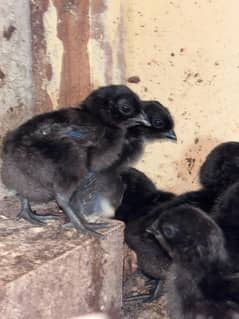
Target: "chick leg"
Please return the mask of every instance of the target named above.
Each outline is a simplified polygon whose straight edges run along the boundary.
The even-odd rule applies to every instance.
[[[130,296],[125,299],[124,301],[127,302],[139,301],[146,302],[151,302],[155,300],[160,297],[162,287],[161,282],[161,280],[157,280],[157,282],[156,286],[153,290],[153,291],[147,294],[139,294],[134,296]]]
[[[159,298],[162,292],[162,282],[161,280],[157,280],[156,286],[155,287],[151,293],[149,295],[149,299],[148,297],[147,302],[151,302]]]
[[[59,219],[59,217],[55,215],[49,215],[51,214],[43,215],[39,215],[33,212],[30,205],[29,199],[28,199],[24,197],[20,196],[21,208],[20,212],[19,213],[16,218],[18,220],[22,218],[28,221],[33,224],[42,226],[46,224],[44,221],[50,220],[54,220]]]
[[[68,217],[70,221],[71,224],[77,229],[78,229],[84,233],[87,233],[92,235],[98,238],[100,238],[104,237],[103,235],[95,231],[94,230],[91,224],[87,223],[84,217],[81,213],[76,214],[65,197],[64,195],[57,193],[56,196],[56,200],[58,204],[64,211]]]

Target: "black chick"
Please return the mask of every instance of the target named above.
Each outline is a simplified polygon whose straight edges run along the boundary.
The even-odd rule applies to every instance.
[[[219,227],[209,216],[199,209],[187,205],[183,205],[174,209],[166,211],[149,227],[148,231],[152,233],[162,246],[166,249],[173,259],[173,263],[170,267],[165,286],[168,303],[168,309],[170,317],[177,319],[232,319],[239,318],[239,311],[238,298],[239,288],[238,281],[234,284],[230,277],[231,273],[230,264],[224,242],[223,233]]]
[[[94,180],[94,196],[93,194],[93,190],[89,193],[86,187],[80,191],[80,188],[75,194],[71,202],[77,211],[78,205],[81,205],[81,209],[91,218],[96,215],[99,216],[114,216],[114,212],[120,204],[119,198],[122,196],[117,196],[117,189],[122,188],[122,185],[117,188],[116,184],[119,183],[119,176],[115,175],[126,166],[141,155],[143,151],[145,139],[167,138],[176,139],[176,136],[173,130],[174,123],[171,115],[167,109],[157,101],[142,101],[142,107],[143,111],[146,115],[149,123],[143,124],[128,128],[125,136],[125,140],[123,144],[122,150],[118,158],[114,163],[109,170],[104,170],[104,177],[101,173],[94,177],[90,172],[88,185],[93,185]],[[102,181],[107,182],[107,178],[111,186],[110,190],[102,189]],[[129,196],[124,198],[124,206],[130,197],[133,198],[128,189],[127,193]],[[81,198],[86,198],[90,196],[92,197],[92,201],[81,201]],[[130,175],[128,173],[122,175],[123,179]],[[132,208],[133,203],[128,203],[129,207]],[[105,207],[105,212],[98,206]],[[98,210],[98,214],[92,213],[97,210]],[[148,183],[145,190],[149,187]],[[126,214],[124,214],[124,219],[126,218]],[[105,195],[107,193],[107,201]],[[150,197],[147,201],[151,201]],[[143,194],[143,189],[140,193]],[[120,219],[118,214],[117,219]],[[122,204],[121,206],[121,213],[122,211]],[[111,173],[115,170],[114,174]],[[115,177],[115,183],[113,181]]]
[[[186,192],[182,194],[180,194],[174,197],[170,200],[165,203],[163,203],[156,208],[158,213],[161,212],[161,213],[166,210],[173,209],[179,206],[186,204],[199,208],[209,213],[213,207],[215,203],[217,196],[208,189],[205,189],[201,188],[201,189],[194,191]]]
[[[118,160],[115,164],[115,167],[120,168],[124,168],[124,166],[128,166],[137,160],[142,154],[144,149],[145,141],[150,141],[158,139],[165,139],[178,140],[174,131],[174,122],[171,114],[167,108],[157,101],[142,101],[142,105],[144,113],[146,114],[150,124],[149,126],[141,125],[130,127],[127,131],[125,141],[122,150],[121,154]]]
[[[215,147],[208,155],[200,170],[200,181],[204,188],[217,195],[222,193],[227,187],[231,185],[235,182],[239,180],[239,142],[225,142]]]
[[[8,133],[4,141],[2,156],[3,161],[2,170],[2,178],[5,185],[9,188],[15,190],[20,198],[22,207],[19,216],[26,219],[35,224],[42,224],[42,220],[52,216],[39,216],[32,212],[30,205],[30,201],[46,202],[52,200],[56,200],[59,206],[64,210],[73,226],[85,232],[96,234],[93,229],[100,225],[88,224],[82,212],[76,213],[69,203],[72,195],[79,186],[83,189],[88,180],[89,172],[94,173],[108,168],[118,157],[121,151],[126,131],[128,127],[140,124],[149,125],[141,109],[141,103],[137,95],[125,86],[112,85],[100,88],[92,92],[82,104],[82,108],[69,108],[39,115],[34,117],[13,131]]]
[[[126,188],[124,194],[122,202],[116,212],[116,219],[122,220],[126,223],[125,234],[125,238],[126,242],[131,249],[134,250],[137,256],[138,268],[142,273],[155,282],[155,287],[150,294],[141,295],[130,297],[126,300],[141,300],[150,301],[156,298],[160,295],[162,283],[165,275],[165,271],[168,269],[170,262],[170,258],[168,255],[159,245],[153,236],[149,235],[146,231],[147,227],[159,216],[152,213],[152,208],[160,204],[173,198],[174,194],[158,190],[157,189],[152,181],[143,173],[133,168],[129,168],[122,173],[122,178]]]
[[[238,245],[239,239],[239,178],[238,181],[227,188],[223,194],[218,198],[212,210],[211,215],[212,217],[218,224],[222,229],[226,240],[226,246],[232,261],[233,261],[233,266],[235,271],[239,271],[239,249]]]

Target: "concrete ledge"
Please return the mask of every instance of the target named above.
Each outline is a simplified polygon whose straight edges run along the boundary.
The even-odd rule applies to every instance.
[[[47,227],[34,227],[26,222],[7,219],[0,218],[0,318],[13,319],[66,319],[94,312],[105,312],[112,318],[116,319],[120,318],[120,314],[122,298],[123,241],[123,225],[117,221],[112,221],[112,228],[103,231],[107,238],[101,240],[81,235],[73,230],[62,231],[60,222],[50,222]]]

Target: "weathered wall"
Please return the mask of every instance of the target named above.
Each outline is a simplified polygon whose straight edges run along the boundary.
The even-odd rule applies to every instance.
[[[0,54],[0,87],[2,102],[0,111],[1,135],[10,127],[14,127],[25,118],[29,117],[32,111],[39,112],[66,105],[74,105],[87,95],[91,88],[110,83],[124,83],[128,77],[137,75],[140,79],[139,83],[129,85],[145,99],[157,98],[171,109],[175,119],[178,145],[168,142],[149,145],[146,149],[146,153],[138,166],[151,176],[161,187],[179,191],[196,187],[197,171],[206,154],[213,146],[222,141],[236,139],[239,92],[239,44],[235,35],[239,25],[237,15],[239,4],[236,0],[205,1],[201,2],[150,0],[146,2],[134,0],[122,1],[98,0],[66,1],[52,0],[31,0],[31,16],[33,59],[34,103],[32,103],[32,93],[31,70],[29,6],[28,0],[16,1],[0,2],[1,49]]]
[[[2,138],[9,129],[14,128],[33,114],[32,105],[32,98],[33,94],[32,87],[32,75],[31,70],[32,66],[31,51],[31,37],[29,0],[24,0],[18,1],[12,0],[7,1],[0,1],[0,98],[1,102],[0,111],[0,147]],[[0,182],[0,197],[4,196],[5,190]]]
[[[124,38],[124,6],[125,2],[120,0],[119,1],[103,0],[90,0],[90,9],[89,13],[90,29],[90,36],[88,44],[88,50],[90,65],[91,82],[93,87],[96,87],[113,83],[118,84],[125,81],[125,67],[124,48],[123,44]]]
[[[138,166],[149,174],[161,187],[178,191],[178,192],[196,187],[196,177],[198,169],[207,152],[219,142],[238,139],[239,93],[239,44],[237,34],[239,27],[239,4],[238,0],[198,1],[176,0],[171,1],[157,0],[140,1],[134,0],[128,0],[125,9],[126,27],[125,34],[126,76],[138,75],[141,80],[138,84],[130,84],[142,97],[159,99],[163,103],[170,108],[175,118],[178,141],[177,145],[170,143],[156,143],[147,147],[145,156]]]
[[[0,136],[1,138],[10,127],[15,127],[24,119],[30,117],[31,113],[32,100],[31,53],[31,36],[29,12],[29,0],[24,0],[18,1],[12,0],[7,1],[0,1],[0,95],[1,99],[0,116]]]
[[[78,1],[68,0],[64,1],[54,0],[31,0],[31,11],[33,54],[33,75],[35,90],[35,99],[34,108],[35,112],[41,112],[65,106],[76,105],[90,92],[91,88],[112,83],[121,83],[124,77],[124,62],[122,41],[123,31],[123,27],[121,1],[99,0],[84,0]]]
[[[2,100],[0,112],[1,131],[0,135],[3,136],[7,130],[17,127],[22,122],[33,114],[39,113],[66,106],[77,105],[90,91],[93,87],[113,83],[121,83],[124,79],[125,66],[122,42],[123,32],[123,18],[121,1],[113,2],[109,0],[63,0],[23,0],[15,2],[11,0],[7,2],[1,1],[0,6],[0,29],[2,33],[0,37],[0,56],[1,60],[0,67],[0,89]],[[1,185],[0,187],[0,198],[4,195]]]
[[[87,46],[89,35],[89,0],[78,1],[40,0],[31,0],[31,7],[32,42],[33,58],[33,75],[35,90],[35,99],[34,108],[35,112],[42,112],[64,106],[77,105],[88,93],[91,87],[90,80],[89,62],[87,50]]]

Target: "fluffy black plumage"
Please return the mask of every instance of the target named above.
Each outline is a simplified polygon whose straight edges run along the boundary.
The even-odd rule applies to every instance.
[[[210,213],[212,217],[219,225],[223,230],[226,241],[226,245],[235,269],[237,272],[239,268],[238,264],[239,260],[238,255],[239,251],[238,247],[239,233],[239,224],[238,220],[239,215],[238,211],[239,203],[239,142],[225,142],[215,147],[209,154],[200,171],[200,179],[205,189],[218,195],[214,205],[211,210]]]
[[[142,111],[142,106],[138,96],[125,86],[112,85],[100,88],[92,92],[81,105],[81,109],[77,108],[64,109],[36,116],[13,131],[8,133],[4,141],[2,156],[3,161],[2,172],[2,178],[5,185],[10,189],[14,189],[21,198],[22,208],[19,216],[37,224],[41,223],[41,220],[50,216],[40,216],[32,213],[29,200],[43,202],[51,200],[56,200],[59,206],[64,210],[73,226],[85,232],[96,234],[92,229],[95,225],[89,225],[85,219],[84,214],[80,212],[76,213],[69,203],[72,196],[79,186],[81,190],[88,183],[89,173],[97,174],[111,166],[118,158],[121,151],[127,129],[138,124],[149,125],[145,115]]]
[[[222,229],[226,240],[226,246],[232,261],[233,261],[233,266],[235,271],[239,271],[239,245],[238,247],[239,239],[239,181],[228,187],[224,193],[219,197],[214,206],[211,213],[212,218],[215,220]]]
[[[161,213],[166,210],[173,209],[182,205],[183,205],[187,204],[203,210],[207,212],[208,213],[210,212],[214,204],[217,197],[214,193],[210,192],[210,190],[202,188],[196,191],[187,192],[176,196],[167,202],[157,206],[156,209],[159,214],[159,212]]]
[[[99,217],[104,218],[113,218],[115,215],[115,211],[121,203],[125,188],[125,186],[120,175],[116,174],[114,170],[109,169],[102,172],[104,173],[98,172],[97,173],[89,172],[85,179],[85,183],[77,188],[71,198],[70,203],[71,206],[77,214],[79,210],[85,217],[86,215],[88,221],[92,222],[96,221]]]
[[[210,191],[216,193],[217,195],[224,191],[227,187],[231,185],[235,182],[239,180],[239,142],[225,142],[215,147],[208,155],[200,170],[200,181],[205,189],[210,189]]]
[[[123,221],[127,224],[142,217],[149,214],[154,207],[155,206],[161,203],[168,201],[174,197],[173,193],[161,191],[157,189],[154,183],[142,172],[134,168],[128,168],[121,172],[122,181],[125,185],[125,190],[124,195],[122,201],[115,214],[115,218]]]
[[[88,217],[92,217],[96,214],[91,212],[98,209],[100,216],[114,216],[114,211],[119,205],[119,199],[122,196],[117,196],[117,192],[114,191],[117,189],[116,183],[119,182],[119,176],[116,176],[117,172],[116,171],[120,172],[126,166],[134,160],[135,160],[142,154],[144,146],[144,140],[166,138],[176,139],[176,136],[173,130],[174,124],[171,114],[163,105],[156,101],[142,101],[142,109],[147,118],[148,124],[143,121],[142,125],[136,125],[127,129],[123,145],[122,150],[118,156],[118,160],[116,160],[109,170],[104,170],[104,176],[98,173],[97,178],[90,175],[91,185],[93,179],[96,181],[94,187],[94,196],[92,189],[90,196],[96,200],[88,201],[84,207],[81,198],[88,198],[88,191],[84,190],[80,191],[80,189],[75,193],[74,198],[71,203],[78,211],[78,205],[81,205],[81,209],[87,213]],[[110,183],[111,189],[107,191],[109,201],[107,203],[103,195],[105,191],[103,186],[103,191],[101,191],[103,179],[107,184],[107,179],[109,179],[108,184]],[[124,198],[124,205],[131,195],[128,190],[127,194],[129,194],[128,198]],[[115,183],[113,183],[113,170],[115,175]],[[98,206],[105,207],[105,212]],[[131,209],[133,203],[129,203]],[[121,175],[124,179],[125,174]],[[124,214],[124,219],[126,218],[126,214]],[[117,199],[112,201],[115,197]]]
[[[121,167],[128,166],[137,160],[142,154],[144,149],[145,141],[160,139],[168,139],[175,140],[177,139],[176,135],[174,131],[174,122],[171,114],[167,108],[157,101],[142,101],[143,110],[147,116],[150,124],[149,126],[141,125],[130,127],[127,131],[125,141],[122,150],[121,154],[118,160],[115,164],[118,168]]]
[[[202,211],[187,205],[182,206],[164,212],[154,224],[148,229],[168,252],[172,256],[173,262],[171,266],[167,277],[166,286],[169,313],[172,318],[179,319],[194,319],[198,318],[203,319],[232,319],[239,318],[238,294],[239,290],[238,280],[233,279],[230,268],[230,264],[225,247],[223,233],[216,223]]]
[[[129,247],[136,252],[138,264],[138,269],[146,276],[155,281],[156,286],[152,294],[135,296],[128,300],[134,299],[152,300],[158,297],[161,291],[163,280],[165,276],[165,272],[168,268],[170,263],[170,258],[167,253],[162,249],[160,247],[155,238],[146,232],[146,228],[159,216],[151,213],[151,212],[154,207],[172,198],[174,194],[158,190],[150,179],[143,173],[133,168],[129,168],[122,173],[122,178],[125,185],[125,190],[122,202],[116,212],[116,218],[122,220],[126,223],[125,232],[125,240]]]

